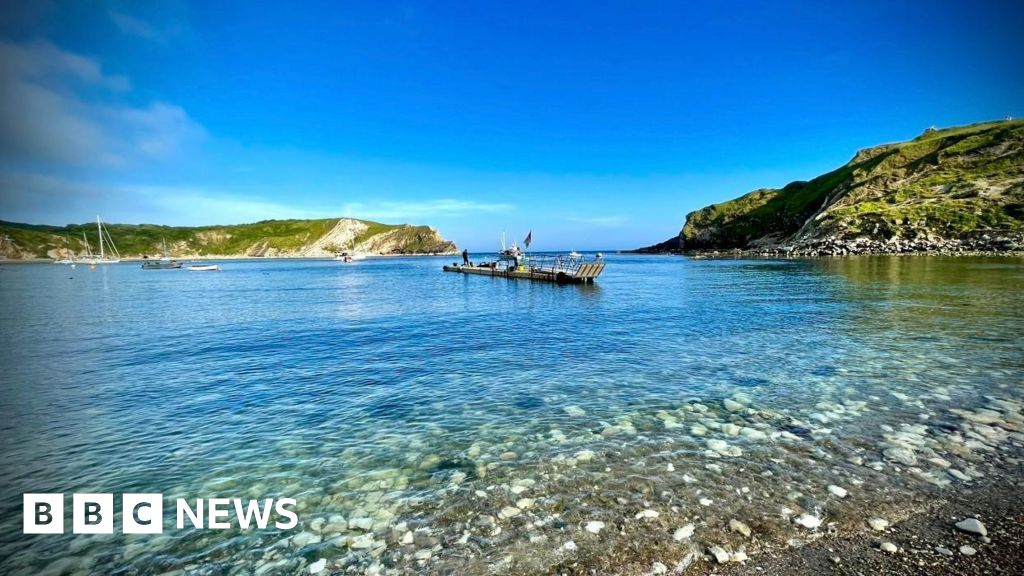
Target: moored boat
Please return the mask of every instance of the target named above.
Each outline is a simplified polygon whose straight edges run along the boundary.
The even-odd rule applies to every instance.
[[[162,256],[160,259],[147,261],[142,264],[142,269],[181,269],[184,263],[169,258],[166,245],[165,239],[162,238]]]
[[[365,255],[360,253],[352,253],[345,251],[336,254],[334,258],[335,261],[339,261],[350,262],[367,259]]]
[[[112,264],[120,262],[120,256],[114,243],[108,232],[103,226],[99,216],[97,216],[97,225],[99,244],[99,256],[89,254],[81,261],[90,266],[94,266],[98,264]],[[108,257],[106,249],[108,244],[112,257]],[[86,239],[87,248],[88,243]]]
[[[186,269],[189,271],[220,271],[221,267],[216,264],[209,264],[207,265],[191,265]]]
[[[568,254],[557,255],[547,254],[529,254],[514,243],[510,246],[505,246],[505,238],[503,233],[500,252],[494,260],[474,263],[469,261],[467,252],[463,254],[464,259],[462,265],[456,262],[443,267],[443,271],[515,279],[522,279],[553,282],[561,284],[591,284],[603,271],[605,264],[602,257],[588,262],[584,255],[574,251]],[[527,250],[532,243],[532,230],[523,242]]]

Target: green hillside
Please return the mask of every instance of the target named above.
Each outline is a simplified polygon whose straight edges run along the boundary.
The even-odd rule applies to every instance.
[[[1024,121],[1002,121],[938,130],[929,130],[911,141],[861,150],[848,164],[807,182],[794,182],[780,189],[759,189],[738,198],[690,213],[678,237],[653,248],[675,245],[687,250],[771,247],[787,246],[797,248],[832,243],[864,245],[871,251],[887,251],[885,245],[878,249],[877,243],[915,242],[914,247],[967,245],[960,241],[995,235],[1017,237],[1024,228]]]
[[[160,255],[162,241],[166,241],[172,255],[181,256],[233,255],[238,256],[291,255],[315,248],[324,253],[352,248],[383,237],[388,239],[386,253],[421,253],[453,251],[454,247],[428,226],[393,225],[361,220],[316,219],[312,220],[268,220],[249,224],[193,227],[179,227],[145,224],[103,224],[123,258]],[[0,221],[0,233],[8,236],[3,255],[9,258],[45,258],[64,253],[69,241],[71,251],[79,255],[87,252],[83,232],[93,252],[98,252],[98,236],[95,222],[63,226],[35,225]],[[317,247],[318,242],[344,223],[351,223],[356,232],[348,242],[327,242]]]

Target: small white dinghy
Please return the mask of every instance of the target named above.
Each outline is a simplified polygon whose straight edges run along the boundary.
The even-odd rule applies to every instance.
[[[211,264],[207,265],[190,265],[186,270],[193,271],[220,271],[221,269],[219,265],[215,264]]]
[[[351,253],[346,251],[338,253],[334,256],[334,261],[340,261],[349,262],[365,260],[367,255],[359,253]]]

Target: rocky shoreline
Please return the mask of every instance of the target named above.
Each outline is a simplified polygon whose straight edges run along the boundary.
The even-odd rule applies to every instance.
[[[807,257],[873,255],[897,256],[902,255],[983,256],[1024,256],[1024,232],[1007,234],[985,234],[974,237],[949,239],[930,237],[915,239],[894,238],[883,240],[861,237],[851,239],[829,238],[805,241],[795,244],[766,244],[745,248],[697,249],[673,248],[669,242],[630,252],[646,254],[679,254],[698,257],[730,256],[735,257]]]
[[[514,444],[472,445],[464,457],[476,463],[465,468],[433,454],[416,460],[416,467],[447,485],[443,507],[423,500],[384,514],[375,503],[363,502],[354,513],[306,517],[303,530],[271,548],[255,568],[257,573],[278,569],[297,574],[309,570],[349,574],[471,573],[589,575],[597,574],[646,575],[880,573],[931,574],[930,566],[945,566],[949,573],[990,573],[1021,565],[1024,499],[1020,492],[1024,446],[1024,403],[995,395],[973,409],[931,407],[908,395],[892,392],[908,411],[920,411],[914,423],[879,424],[880,438],[845,447],[836,433],[876,409],[865,401],[820,402],[802,419],[752,406],[750,398],[738,393],[713,404],[686,402],[679,409],[635,414],[605,423],[590,441],[554,430],[551,442],[573,445],[560,455],[524,466],[530,454]],[[696,454],[703,466],[668,456],[665,440],[685,433],[694,444],[681,453]],[[665,436],[625,461],[613,438]],[[369,478],[370,492],[394,488],[403,475]],[[564,407],[569,420],[588,419],[588,412],[575,405]],[[651,479],[660,476],[669,481],[655,489]],[[328,559],[326,550],[350,550]],[[597,439],[605,447],[581,448]],[[944,388],[935,397],[950,398]]]
[[[1018,459],[1015,463],[1011,460],[993,472],[998,475],[981,485],[952,492],[907,513],[905,517],[879,530],[867,530],[850,534],[833,534],[799,548],[784,548],[765,552],[743,565],[715,566],[706,562],[695,566],[687,574],[705,574],[711,572],[732,576],[770,574],[794,576],[826,574],[908,574],[947,575],[1024,574],[1024,481]]]
[[[916,239],[894,238],[887,240],[881,240],[862,237],[850,239],[828,238],[817,240],[805,241],[795,245],[787,245],[751,248],[750,252],[760,255],[837,256],[869,254],[874,255],[927,254],[952,255],[980,255],[984,254],[999,255],[1020,254],[1024,249],[1024,233],[1012,234],[984,234],[973,237],[947,239],[928,236]]]

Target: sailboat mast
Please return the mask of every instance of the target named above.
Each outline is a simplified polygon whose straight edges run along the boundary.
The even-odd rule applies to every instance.
[[[100,260],[104,259],[104,250],[103,233],[101,225],[99,216],[97,216],[97,224],[99,240]]]

